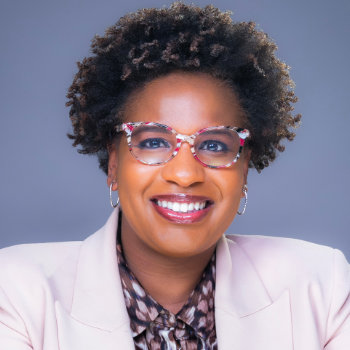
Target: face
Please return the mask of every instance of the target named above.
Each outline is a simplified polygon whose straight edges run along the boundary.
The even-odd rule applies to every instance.
[[[214,248],[217,242],[233,220],[238,209],[248,171],[249,153],[244,149],[238,161],[228,168],[213,169],[205,167],[193,157],[188,143],[184,142],[176,156],[165,164],[152,166],[140,163],[129,151],[124,131],[118,142],[118,147],[111,147],[109,155],[109,165],[108,184],[114,181],[113,189],[118,191],[123,214],[122,235],[150,251],[170,257],[190,257],[202,254]],[[244,118],[236,98],[230,88],[206,74],[173,73],[150,82],[141,90],[132,96],[126,106],[124,122],[155,122],[168,125],[181,134],[191,135],[201,129],[217,125],[244,127]],[[164,202],[175,208],[185,204],[194,208],[185,214],[160,206]]]

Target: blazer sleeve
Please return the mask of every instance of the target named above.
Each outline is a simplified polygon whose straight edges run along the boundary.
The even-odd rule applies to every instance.
[[[25,310],[29,310],[35,302],[33,295],[28,293],[31,285],[27,283],[28,278],[30,281],[30,274],[26,262],[22,261],[25,254],[17,254],[18,248],[5,248],[0,250],[0,350],[31,350],[34,348],[28,332],[28,326],[24,318]]]
[[[327,337],[324,349],[327,350],[350,350],[350,266],[341,251],[335,249],[334,253],[333,268],[333,274],[332,279],[333,283],[332,288],[332,298],[328,315],[327,330]]]
[[[13,305],[12,305],[9,297],[0,286],[0,350],[32,350],[33,348],[28,337],[26,328],[23,321]]]

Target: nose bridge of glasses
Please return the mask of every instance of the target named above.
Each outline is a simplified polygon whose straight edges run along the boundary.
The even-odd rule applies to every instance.
[[[179,143],[179,139],[182,144],[182,142],[186,142],[189,143],[192,147],[194,143],[194,139],[193,135],[187,135],[181,134],[177,134],[176,137]]]

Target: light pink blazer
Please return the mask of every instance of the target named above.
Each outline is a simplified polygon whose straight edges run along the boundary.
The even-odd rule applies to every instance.
[[[255,236],[233,236],[220,239],[217,248],[217,269],[215,303],[215,316],[219,350],[350,350],[350,269],[342,253],[327,247],[290,239]],[[117,227],[117,211],[114,211],[105,226],[82,242],[49,243],[14,246],[0,251],[0,350],[133,350],[134,346],[129,327],[129,322],[118,273],[115,248],[115,235]]]

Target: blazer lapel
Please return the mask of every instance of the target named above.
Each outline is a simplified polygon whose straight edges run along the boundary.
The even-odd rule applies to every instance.
[[[234,242],[228,241],[224,236],[217,245],[217,263],[215,301],[215,312],[218,346],[219,350],[230,350],[234,349],[245,350],[257,349],[280,350],[293,350],[292,327],[290,309],[289,291],[285,290],[275,301],[271,299],[260,277],[251,261],[240,247]]]
[[[105,226],[84,241],[82,245],[78,262],[72,305],[70,312],[63,309],[60,304],[56,304],[56,309],[60,350],[82,349],[89,350],[103,349],[108,350],[130,350],[134,349],[134,345],[130,330],[128,313],[126,309],[120,280],[116,254],[116,237],[118,217],[118,207],[110,217]]]
[[[91,350],[101,349],[106,350],[134,350],[134,343],[130,333],[130,328],[129,323],[122,323],[119,327],[112,330],[101,329],[91,325],[82,323],[80,320],[76,320],[63,309],[60,304],[56,304],[56,310],[59,341],[59,350],[66,350],[78,349]]]
[[[95,350],[99,348],[106,350],[134,350],[134,345],[129,324],[129,319],[125,305],[119,274],[115,248],[118,217],[118,207],[110,217],[105,226],[84,241],[82,245],[77,266],[77,271],[71,310],[65,310],[60,304],[56,302],[56,312],[60,350],[82,349],[87,350]],[[275,300],[271,299],[253,265],[242,249],[234,242],[229,242],[224,236],[217,245],[216,272],[215,313],[218,346],[219,350],[231,350],[235,349],[244,350],[258,349],[279,350],[293,350],[289,294],[288,289]]]

